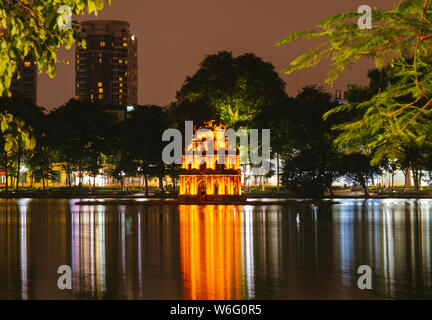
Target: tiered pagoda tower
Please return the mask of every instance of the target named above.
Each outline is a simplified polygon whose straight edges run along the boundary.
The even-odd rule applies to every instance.
[[[239,167],[239,159],[238,150],[233,154],[229,154],[229,144],[228,137],[222,138],[222,142],[217,140],[218,129],[225,129],[223,125],[213,126],[211,121],[203,128],[210,129],[213,136],[213,143],[210,142],[209,133],[202,133],[198,132],[192,140],[192,144],[187,147],[187,151],[193,151],[193,156],[189,156],[183,155],[182,168],[180,175],[180,188],[179,199],[184,200],[213,201],[233,201],[240,200],[242,195],[241,184],[241,175]],[[224,161],[219,161],[218,151],[224,157]],[[213,144],[214,149],[213,155],[208,152]],[[196,156],[197,153],[203,156]]]

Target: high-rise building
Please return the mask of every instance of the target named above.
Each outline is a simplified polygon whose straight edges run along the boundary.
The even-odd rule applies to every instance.
[[[37,66],[35,60],[31,54],[28,54],[24,60],[19,60],[17,63],[18,71],[20,76],[18,79],[18,73],[15,74],[11,82],[10,90],[13,96],[19,96],[27,98],[36,104],[37,102]]]
[[[76,99],[82,100],[99,101],[105,104],[125,105],[124,106],[138,104],[138,73],[137,38],[129,30],[130,24],[124,21],[102,20],[81,22],[81,37],[86,40],[86,49],[79,47],[76,50],[76,79],[75,83],[76,89]]]

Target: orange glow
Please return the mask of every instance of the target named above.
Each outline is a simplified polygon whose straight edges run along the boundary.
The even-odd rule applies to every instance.
[[[241,287],[241,206],[187,206],[183,205],[179,207],[180,219],[180,239],[181,267],[184,285],[184,298],[194,300],[220,300],[241,299]]]
[[[239,154],[229,155],[228,150],[229,143],[228,137],[224,137],[225,126],[221,124],[217,125],[213,124],[214,120],[205,124],[205,128],[210,130],[206,132],[198,132],[196,137],[194,137],[191,143],[185,150],[193,152],[193,156],[183,156],[182,166],[183,174],[180,174],[180,196],[193,196],[202,195],[225,196],[241,196],[241,177],[239,169]],[[218,163],[218,151],[224,159],[224,163]],[[213,143],[213,154],[206,154],[211,148]],[[204,128],[194,128],[195,132]]]

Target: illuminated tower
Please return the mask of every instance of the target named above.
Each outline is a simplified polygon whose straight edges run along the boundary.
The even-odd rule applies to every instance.
[[[217,138],[217,133],[218,129],[224,130],[225,126],[214,126],[211,121],[202,129],[211,129],[206,133],[198,133],[186,150],[193,151],[194,157],[183,155],[182,167],[182,171],[180,175],[180,188],[179,199],[198,199],[202,201],[210,200],[236,200],[240,198],[242,193],[241,186],[241,174],[239,168],[239,157],[237,150],[235,154],[229,154],[229,144],[228,137],[223,138],[221,143]],[[223,161],[219,161],[218,150],[224,159]],[[208,134],[212,135],[213,141],[208,138]],[[213,145],[214,152],[208,152]]]
[[[126,105],[134,105],[138,104],[138,75],[137,38],[129,31],[129,23],[124,21],[102,20],[81,22],[82,29],[80,36],[86,40],[86,49],[80,47],[76,49],[76,99],[83,100],[100,101],[105,104]]]

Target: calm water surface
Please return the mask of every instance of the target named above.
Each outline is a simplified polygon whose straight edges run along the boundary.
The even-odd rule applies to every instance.
[[[173,206],[113,205],[81,206],[76,204],[78,200],[0,200],[0,299],[297,299],[349,299],[432,298],[432,200],[389,199],[385,200],[338,200],[339,204],[324,208],[309,205],[215,206]],[[362,291],[357,288],[357,268],[361,265],[370,265],[373,271],[373,289]],[[57,288],[57,267],[68,264],[72,269],[72,291],[62,291]]]

